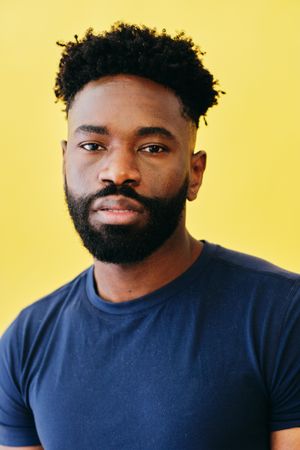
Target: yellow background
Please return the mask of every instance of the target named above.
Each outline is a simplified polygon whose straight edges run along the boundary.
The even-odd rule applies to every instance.
[[[0,11],[1,79],[1,166],[1,299],[0,332],[12,321],[20,309],[64,283],[91,264],[92,260],[74,232],[64,202],[62,185],[60,140],[66,137],[66,124],[61,105],[55,104],[52,89],[61,49],[55,45],[56,40],[68,40],[92,26],[97,32],[107,28],[115,21],[121,20],[163,28],[172,33],[183,29],[206,51],[205,64],[211,70],[227,93],[208,114],[208,127],[201,125],[197,148],[204,148],[208,154],[208,165],[202,190],[197,201],[188,205],[188,227],[195,236],[239,250],[261,256],[288,269],[300,272],[300,206],[299,202],[300,174],[300,96],[299,91],[300,69],[300,0],[237,0],[166,2],[162,0],[95,1],[54,0],[47,2],[32,0],[2,0]]]

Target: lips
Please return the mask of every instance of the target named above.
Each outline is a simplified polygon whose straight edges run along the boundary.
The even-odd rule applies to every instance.
[[[132,199],[121,196],[116,196],[114,195],[96,199],[92,205],[92,211],[96,212],[99,211],[110,211],[118,213],[121,213],[122,211],[127,212],[131,211],[132,212],[142,213],[144,210],[143,206],[138,202]]]

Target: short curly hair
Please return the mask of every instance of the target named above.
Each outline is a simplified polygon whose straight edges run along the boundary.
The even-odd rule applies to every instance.
[[[60,46],[64,47],[56,79],[54,91],[58,101],[62,99],[67,115],[76,94],[89,82],[108,75],[127,74],[140,76],[156,82],[172,90],[179,98],[183,106],[183,113],[189,117],[198,127],[200,115],[205,118],[208,108],[216,104],[221,91],[215,88],[218,83],[204,66],[201,58],[204,54],[184,32],[177,33],[174,38],[167,34],[165,29],[159,34],[155,28],[151,29],[145,26],[130,25],[123,22],[115,22],[109,31],[94,35],[93,29],[89,28],[81,41],[75,34],[75,42],[71,41],[66,43],[56,42]]]

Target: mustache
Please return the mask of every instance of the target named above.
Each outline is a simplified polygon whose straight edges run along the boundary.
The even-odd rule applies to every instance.
[[[102,198],[108,196],[118,195],[132,199],[137,201],[141,204],[146,208],[153,206],[159,198],[157,197],[150,198],[143,196],[139,194],[130,186],[125,184],[123,185],[117,185],[112,183],[108,185],[96,192],[92,194],[87,195],[82,198],[86,207],[90,206],[92,202],[99,198]]]

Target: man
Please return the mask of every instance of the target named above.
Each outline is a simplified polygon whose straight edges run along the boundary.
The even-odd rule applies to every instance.
[[[193,152],[199,117],[204,117],[208,108],[217,103],[218,92],[213,77],[203,66],[199,50],[182,33],[174,38],[143,27],[117,24],[108,32],[95,36],[90,29],[83,39],[65,45],[56,82],[55,95],[65,103],[68,119],[68,142],[62,142],[66,198],[71,216],[84,244],[94,257],[94,265],[66,285],[23,310],[1,339],[1,370],[0,443],[6,448],[61,450],[264,450],[295,450],[300,448],[300,277],[261,260],[192,238],[185,227],[185,201],[196,199],[205,167],[205,152]]]

